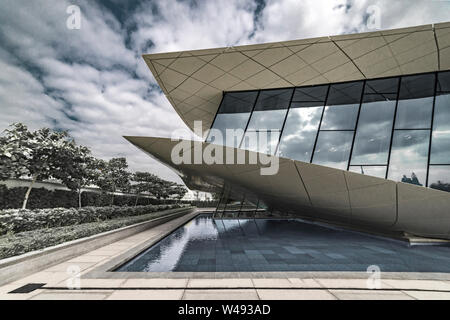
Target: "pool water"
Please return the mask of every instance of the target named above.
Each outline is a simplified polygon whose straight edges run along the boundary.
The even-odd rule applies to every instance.
[[[213,219],[211,215],[202,214],[182,226],[163,239],[116,270],[123,272],[212,272],[279,271],[365,271],[371,265],[377,265],[382,271],[391,272],[450,272],[450,247],[442,246],[409,246],[405,243],[327,227],[298,220],[258,219]]]

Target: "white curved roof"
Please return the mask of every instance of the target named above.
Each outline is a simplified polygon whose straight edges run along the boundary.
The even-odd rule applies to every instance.
[[[243,46],[142,55],[145,61],[168,99],[185,123],[192,129],[194,120],[203,120],[203,130],[209,129],[221,100],[223,91],[229,91],[276,88],[329,83],[437,71],[450,69],[450,21],[446,23],[364,33],[325,37]]]

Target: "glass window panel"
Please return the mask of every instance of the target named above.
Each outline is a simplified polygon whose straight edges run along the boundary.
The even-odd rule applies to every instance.
[[[248,91],[244,92],[229,92],[225,93],[218,113],[238,113],[251,112],[253,108],[258,91]]]
[[[321,105],[323,105],[325,101],[328,88],[328,86],[314,86],[310,87],[304,87],[296,88],[294,94],[292,101],[295,102],[322,102]]]
[[[343,105],[329,106],[325,107],[324,117],[322,121],[321,130],[354,130],[355,128],[356,121],[359,104],[354,104],[352,105]]]
[[[450,90],[450,72],[438,74],[438,79],[437,94],[435,102],[434,118],[431,149],[430,162],[432,164],[450,164]]]
[[[241,148],[242,149],[269,154],[273,155],[275,153],[276,149],[279,139],[280,131],[268,131],[262,130],[260,131],[248,131],[245,133]]]
[[[257,96],[258,91],[248,91],[244,92],[231,92],[225,93],[220,107],[211,129],[217,129],[220,133],[218,136],[217,132],[211,131],[207,137],[206,141],[211,143],[222,144],[233,147],[238,147],[243,135],[243,131],[236,132],[236,137],[232,139],[226,139],[226,129],[239,129],[244,130],[247,124]]]
[[[319,133],[317,144],[313,158],[313,163],[345,170],[347,166],[351,145],[353,137],[353,132],[345,131],[323,131]]]
[[[362,174],[376,177],[381,178],[385,178],[387,166],[350,166],[349,171]]]
[[[427,74],[423,75],[402,77],[401,81],[395,128],[400,129],[429,128],[431,124],[431,119],[433,99],[434,92],[435,76],[434,74]]]
[[[430,132],[427,130],[400,130],[394,132],[390,162],[389,173],[388,178],[392,180],[421,185],[425,185],[426,177],[428,155],[429,137]]]
[[[399,78],[387,78],[389,79],[367,80],[364,90],[363,102],[390,101],[397,99],[397,94],[398,88]]]
[[[323,119],[320,130],[354,130],[356,122],[357,114],[361,98],[362,88],[363,81],[357,81],[359,82],[354,82],[339,84],[334,84],[330,86],[330,88]]]
[[[437,92],[442,94],[443,93],[450,93],[450,71],[445,71],[447,72],[439,72],[438,75]]]
[[[255,107],[255,111],[287,109],[289,105],[292,96],[293,88],[288,89],[266,90],[261,91],[257,100]]]
[[[284,120],[286,115],[287,109],[282,110],[276,110],[258,111],[254,111],[248,125],[248,130],[258,130],[262,129],[271,130],[281,130]]]
[[[278,151],[278,156],[297,160],[307,162],[311,161],[311,155],[318,129],[323,107],[315,107],[305,108],[297,107],[298,104],[293,103],[289,111]]]
[[[364,92],[363,102],[361,108],[352,156],[351,164],[387,164],[388,155],[391,135],[397,94],[398,83],[398,79],[385,79],[381,80],[375,80],[367,81]]]
[[[450,166],[430,166],[429,169],[428,186],[431,188],[437,189],[445,191],[450,192]]]
[[[360,102],[363,85],[363,81],[355,81],[357,82],[352,82],[337,84],[331,84],[327,101],[327,105],[338,105],[359,104]]]
[[[238,147],[243,135],[245,127],[247,123],[250,116],[250,112],[246,113],[231,113],[217,114],[216,118],[213,125],[212,129],[219,130],[221,134],[219,138],[215,132],[211,130],[206,141],[212,143],[221,144],[232,147]],[[226,129],[231,129],[235,130],[236,136],[234,139],[227,139],[226,134]]]

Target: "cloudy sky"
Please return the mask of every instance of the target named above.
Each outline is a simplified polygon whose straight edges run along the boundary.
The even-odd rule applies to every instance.
[[[95,156],[106,159],[126,155],[132,170],[150,171],[164,178],[181,182],[175,174],[125,141],[121,135],[136,135],[169,137],[174,130],[186,127],[164,96],[142,59],[140,54],[207,48],[331,35],[367,31],[367,21],[375,7],[380,16],[379,27],[385,29],[450,21],[450,1],[434,0],[219,0],[162,0],[158,1],[136,0],[73,1],[59,0],[0,0],[0,131],[11,123],[20,121],[35,129],[45,126],[68,130],[78,143],[89,146]],[[68,29],[66,23],[69,16],[67,9],[72,4],[81,8],[81,29]]]

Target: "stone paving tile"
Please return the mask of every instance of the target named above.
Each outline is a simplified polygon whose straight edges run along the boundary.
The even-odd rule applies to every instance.
[[[356,288],[369,289],[367,279],[314,279],[324,288]],[[380,285],[380,289],[385,288],[393,288],[387,283],[381,282]]]
[[[443,290],[450,291],[450,282],[434,280],[400,280],[382,279],[382,283],[390,286],[397,289],[416,289],[437,290]]]
[[[412,297],[400,291],[373,290],[338,290],[330,289],[329,291],[340,300],[413,300]]]
[[[337,300],[331,293],[326,290],[314,289],[307,290],[301,289],[278,290],[276,289],[257,289],[257,292],[261,300]]]
[[[423,300],[450,300],[450,292],[422,291],[405,291],[405,295],[406,294],[416,299]]]
[[[268,288],[286,288],[295,287],[295,286],[292,282],[287,279],[271,279],[265,278],[267,279],[260,278],[262,279],[252,279],[254,286],[257,288],[263,287]]]
[[[292,284],[293,287],[307,288],[316,287],[320,287],[321,285],[314,279],[310,279],[304,278],[306,279],[294,278],[288,278],[288,279]]]
[[[116,288],[121,286],[126,280],[127,279],[85,279],[81,278],[80,281],[80,287],[83,288]],[[65,287],[67,286],[66,281],[63,281],[55,285],[55,287]]]
[[[32,283],[45,283],[48,285],[53,285],[71,277],[71,275],[65,271],[59,272],[61,271],[40,271],[42,272],[35,273],[24,278],[18,280],[11,283],[19,287],[25,284]]]
[[[28,300],[32,298],[34,296],[39,294],[45,290],[36,290],[32,292],[25,294],[19,294],[13,293],[15,294],[4,292],[6,293],[0,293],[0,300]],[[16,289],[14,288],[10,290],[9,291]]]
[[[70,262],[66,262],[55,265],[49,268],[45,269],[45,271],[50,272],[54,271],[61,272],[68,272],[69,268],[76,266],[80,268],[80,271],[84,270],[96,264],[96,262],[74,262],[76,263]]]
[[[66,262],[70,263],[87,262],[99,262],[108,258],[109,258],[109,255],[82,255],[75,258],[71,259]]]
[[[107,298],[113,292],[112,290],[106,291],[90,291],[92,290],[86,291],[66,291],[68,290],[60,291],[51,291],[47,290],[32,297],[31,296],[31,300],[103,300]]]
[[[255,289],[236,289],[216,290],[210,289],[212,290],[204,290],[186,289],[183,296],[182,300],[258,300],[259,298]]]
[[[201,288],[211,288],[222,287],[226,288],[253,287],[252,279],[247,279],[189,279],[187,287],[190,288],[200,287]]]
[[[144,288],[148,287],[153,288],[151,287],[164,288],[172,288],[170,287],[182,288],[186,287],[189,279],[129,279],[120,285],[120,287]]]
[[[182,298],[184,290],[179,290],[167,289],[169,290],[163,289],[165,290],[116,290],[106,299],[111,300],[179,300]]]

